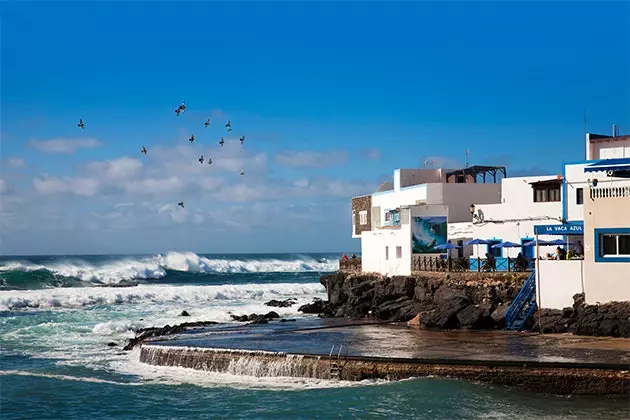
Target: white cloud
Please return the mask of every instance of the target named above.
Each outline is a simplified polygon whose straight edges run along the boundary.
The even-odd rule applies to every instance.
[[[123,156],[123,157],[106,161],[101,161],[91,162],[86,165],[86,169],[97,177],[114,181],[127,180],[138,175],[144,164],[140,160]]]
[[[11,192],[12,189],[8,183],[4,179],[0,178],[0,195],[3,195],[8,193]]]
[[[28,143],[30,147],[34,148],[42,152],[58,154],[66,154],[73,153],[77,150],[83,148],[95,148],[101,146],[101,142],[94,138],[81,138],[77,139],[63,138],[54,138],[56,139],[42,141],[36,140],[32,140]]]
[[[25,162],[23,158],[17,157],[6,158],[6,165],[11,168],[21,168],[25,166]]]
[[[375,160],[380,158],[381,156],[381,151],[377,149],[373,148],[368,148],[370,149],[365,149],[360,152],[368,159]]]
[[[45,177],[39,177],[33,178],[33,185],[36,190],[37,191],[43,194],[64,194],[68,193],[80,196],[92,196],[97,193],[99,186],[99,182],[93,179],[85,178],[79,178],[65,177],[61,178]]]
[[[344,150],[331,150],[329,151],[287,151],[279,153],[275,156],[275,161],[281,165],[293,167],[305,167],[318,168],[343,164],[348,161],[348,152]]]

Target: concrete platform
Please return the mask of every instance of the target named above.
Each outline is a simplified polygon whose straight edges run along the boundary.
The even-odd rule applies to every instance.
[[[520,387],[534,391],[558,394],[630,395],[630,340],[566,335],[544,335],[498,331],[483,332],[441,331],[428,331],[409,328],[405,325],[359,323],[336,319],[321,320],[317,319],[291,323],[277,323],[236,327],[215,327],[199,329],[172,339],[148,342],[142,345],[140,361],[151,364],[184,366],[197,369],[261,376],[302,376],[332,379],[357,380],[371,378],[399,379],[417,376],[435,375],[455,377]],[[339,359],[329,357],[333,344],[335,356],[341,343],[343,345]]]

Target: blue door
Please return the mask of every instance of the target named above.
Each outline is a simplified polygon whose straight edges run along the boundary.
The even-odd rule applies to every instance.
[[[529,259],[533,259],[534,257],[534,246],[524,247],[525,246],[521,247],[521,252],[525,257]],[[521,245],[522,245],[535,239],[531,238],[522,238],[521,241]]]

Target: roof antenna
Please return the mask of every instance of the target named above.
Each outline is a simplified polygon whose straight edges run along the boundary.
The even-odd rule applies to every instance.
[[[466,151],[466,155],[465,168],[468,168],[469,166],[469,161],[470,151],[468,148]]]
[[[584,132],[584,136],[586,137],[587,131],[587,111],[585,107],[583,117]]]

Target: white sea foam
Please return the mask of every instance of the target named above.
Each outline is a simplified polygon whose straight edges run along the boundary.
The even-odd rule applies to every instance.
[[[254,283],[252,284],[196,286],[184,285],[180,286],[164,285],[140,285],[132,287],[118,288],[89,287],[83,288],[61,288],[41,290],[18,290],[0,291],[0,310],[35,309],[76,308],[107,305],[148,304],[167,305],[160,308],[164,311],[171,309],[167,304],[176,304],[179,313],[190,305],[208,309],[207,305],[223,310],[257,302],[261,304],[266,300],[293,297],[301,299],[324,294],[325,288],[320,283],[282,283],[264,284]]]
[[[25,261],[7,261],[0,263],[0,271],[21,271],[30,272],[40,270],[46,270],[58,276],[74,278],[87,282],[107,284],[117,284],[124,280],[141,279],[158,279],[167,276],[167,270],[194,273],[287,273],[310,272],[326,272],[338,270],[338,261],[320,260],[305,255],[297,256],[290,260],[271,258],[210,258],[198,255],[192,252],[169,252],[163,255],[159,254],[149,257],[125,257],[100,263],[92,263],[79,259],[66,259],[44,264],[35,264]]]

